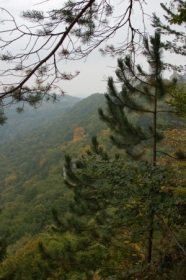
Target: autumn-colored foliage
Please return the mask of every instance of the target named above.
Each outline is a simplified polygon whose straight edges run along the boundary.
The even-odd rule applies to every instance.
[[[43,261],[39,252],[38,247],[38,239],[33,239],[35,240],[30,240],[26,245],[21,248],[13,255],[7,258],[2,264],[0,275],[0,277],[5,277],[5,279],[11,279],[12,275],[14,275],[13,279],[18,280],[18,279],[25,280],[31,280],[35,278],[33,277],[37,277],[37,279],[41,279],[42,275],[41,265]]]
[[[83,149],[83,154],[87,154],[88,151],[90,151],[91,147],[90,145],[86,145]]]
[[[42,166],[46,161],[46,159],[44,158],[40,160],[40,166]]]
[[[158,162],[160,165],[164,165],[178,167],[185,166],[186,163],[184,157],[182,161],[178,157],[178,153],[183,153],[183,156],[186,152],[186,144],[185,146],[186,140],[186,133],[185,129],[180,128],[178,127],[179,128],[170,129],[166,131],[165,135],[166,137],[163,143],[165,146],[167,150],[167,152],[163,154],[162,155]],[[171,152],[174,151],[173,153]]]
[[[73,136],[73,141],[79,141],[83,139],[84,133],[84,128],[82,127],[76,127],[75,129],[74,127]]]
[[[108,136],[110,132],[110,128],[109,128],[105,130],[102,130],[102,133],[104,137],[108,137]]]

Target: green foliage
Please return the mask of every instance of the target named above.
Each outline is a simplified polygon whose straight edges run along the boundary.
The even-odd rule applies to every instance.
[[[0,109],[0,123],[1,125],[5,124],[5,123],[7,119],[7,117],[5,117],[3,109]]]
[[[30,11],[26,11],[22,13],[22,17],[25,18],[29,19],[31,22],[36,22],[43,21],[44,18],[43,13],[42,11],[32,10]]]
[[[137,162],[127,163],[116,154],[115,158],[109,156],[99,144],[96,137],[92,137],[92,147],[87,156],[84,155],[74,168],[74,163],[69,156],[65,156],[66,162],[65,168],[68,179],[65,183],[73,191],[74,199],[70,204],[71,213],[62,219],[58,217],[57,212],[53,211],[56,226],[54,230],[63,236],[61,251],[55,250],[56,256],[52,260],[57,262],[61,261],[59,266],[65,271],[64,279],[134,279],[168,279],[179,271],[180,275],[185,273],[185,253],[184,246],[185,242],[180,233],[185,231],[184,227],[185,221],[181,206],[186,202],[177,190],[180,183],[185,191],[185,182],[183,177],[172,168],[168,168],[157,164],[157,141],[162,139],[162,133],[157,130],[157,114],[169,111],[168,107],[158,101],[164,102],[168,85],[163,81],[162,72],[164,68],[162,60],[162,45],[160,39],[160,32],[156,31],[154,36],[150,36],[150,44],[147,38],[144,39],[144,52],[150,67],[150,73],[146,73],[139,64],[135,67],[130,56],[126,56],[124,60],[118,59],[117,80],[122,83],[122,89],[119,93],[112,78],[108,78],[108,92],[105,96],[107,104],[106,113],[101,109],[99,109],[100,118],[108,125],[112,133],[111,139],[119,148],[123,148],[134,159],[143,158],[139,165]],[[130,121],[131,116],[128,111],[152,116],[146,121],[148,129]],[[152,158],[142,157],[146,148],[150,147]],[[49,250],[47,259],[51,259]],[[66,239],[66,234],[71,237]]]
[[[116,71],[117,82],[121,83],[121,91],[119,92],[112,77],[108,79],[108,92],[105,96],[106,100],[106,114],[100,107],[99,112],[100,119],[106,123],[111,130],[112,134],[110,137],[112,141],[117,147],[125,150],[127,154],[134,158],[134,159],[147,157],[144,153],[148,153],[148,159],[151,154],[151,161],[156,165],[156,148],[158,141],[163,140],[163,132],[158,130],[157,124],[158,116],[168,112],[169,110],[165,103],[166,92],[171,84],[169,86],[162,78],[163,65],[162,56],[162,49],[159,30],[157,30],[154,36],[151,36],[149,40],[145,36],[144,41],[144,49],[143,53],[145,56],[149,65],[150,69],[149,73],[145,72],[140,65],[135,66],[132,61],[132,57],[128,55],[123,59],[118,59],[118,67]],[[139,125],[139,122],[133,121],[130,112],[134,112],[139,117],[141,114],[145,120],[145,124]]]
[[[37,239],[32,239],[28,241],[26,245],[19,249],[17,251],[14,255],[10,256],[6,259],[5,259],[1,265],[0,274],[0,279],[3,280],[21,280],[19,279],[25,280],[23,279],[31,280],[42,279],[43,273],[42,267],[44,264],[38,249],[38,239],[36,238]]]
[[[186,16],[185,18],[186,10],[185,1],[180,0],[176,0],[169,5],[161,3],[161,7],[162,7],[165,13],[164,18],[166,19],[167,23],[167,24],[163,23],[160,19],[156,14],[153,14],[152,22],[152,26],[159,29],[160,32],[165,35],[170,35],[172,36],[170,40],[167,39],[166,41],[162,43],[162,47],[166,50],[170,51],[172,53],[173,51],[176,55],[177,54],[185,56],[186,54],[186,49],[184,40],[185,36],[185,34],[182,29],[178,28],[177,29],[178,25],[184,24],[185,22]],[[167,62],[165,66],[169,69],[177,70],[179,71],[183,71],[185,66],[181,65],[173,65]],[[174,30],[173,26],[171,26],[175,24],[177,25],[175,29]]]
[[[167,101],[168,104],[175,109],[175,114],[180,117],[185,117],[186,115],[186,90],[185,86],[180,87],[174,86],[173,86],[169,92],[170,97]]]
[[[176,0],[173,6],[174,10],[175,11],[166,10],[169,11],[170,16],[169,21],[172,24],[176,24],[180,25],[186,22],[186,6],[185,1],[180,0]],[[163,5],[162,7],[164,7]]]
[[[111,156],[117,151],[108,141],[109,130],[99,120],[96,111],[99,106],[104,106],[104,95],[95,94],[76,104],[64,114],[58,117],[43,127],[37,127],[28,133],[1,144],[0,155],[3,160],[0,164],[1,194],[0,202],[3,209],[0,231],[2,235],[8,227],[11,232],[11,236],[8,259],[4,260],[0,275],[6,279],[23,279],[28,271],[27,279],[70,279],[91,279],[96,275],[102,275],[103,279],[109,276],[125,279],[135,279],[139,277],[144,280],[147,274],[151,280],[155,269],[157,278],[171,273],[183,272],[183,255],[181,250],[176,246],[173,237],[170,243],[166,236],[169,215],[171,225],[177,222],[176,226],[171,228],[178,238],[181,245],[185,243],[183,226],[184,218],[184,202],[180,192],[174,198],[173,194],[179,183],[174,172],[162,167],[158,167],[157,171],[148,165],[127,164],[122,158],[122,153]],[[163,271],[158,273],[156,264],[150,271],[148,266],[143,264],[144,260],[146,234],[149,229],[149,218],[147,209],[149,205],[153,205],[160,217],[155,216],[156,231],[155,236],[155,259]],[[20,238],[27,235],[34,236],[40,232],[46,230],[52,221],[51,208],[58,209],[53,211],[54,220],[56,224],[54,233],[48,237],[42,236],[42,244],[40,248],[45,259],[38,257],[37,242],[20,245]],[[72,163],[76,162],[77,170],[72,169],[71,158],[67,156],[67,172],[71,179],[68,183],[70,190],[63,184],[62,171],[65,151],[73,154]],[[84,155],[82,159],[75,161],[96,132],[108,148],[108,154],[94,136],[92,145],[89,149],[89,155]],[[83,127],[85,134],[82,140],[73,143],[73,131],[76,126]],[[148,127],[148,123],[140,115],[130,113],[131,120]],[[173,117],[167,119],[167,122],[173,121]],[[165,268],[171,266],[170,273]],[[148,192],[152,194],[148,200]],[[171,262],[167,263],[171,254]],[[178,265],[178,258],[180,262],[180,271]]]
[[[9,108],[4,107],[5,114],[9,121],[3,120],[6,121],[6,125],[2,126],[0,130],[0,142],[9,140],[14,138],[15,136],[20,135],[25,133],[31,129],[38,126],[46,125],[46,123],[51,121],[54,118],[66,112],[69,107],[73,106],[77,102],[81,100],[75,97],[67,96],[59,96],[54,103],[43,102],[42,106],[36,109],[35,109],[27,104],[25,105],[20,103],[18,108],[16,103]],[[12,100],[7,100],[7,103],[11,101]],[[24,111],[24,116],[19,113],[23,113]],[[1,116],[1,110],[0,112],[0,118]]]
[[[182,265],[181,271],[183,270],[185,258],[184,253],[177,245],[174,239],[169,237],[170,233],[179,237],[180,244],[185,243],[185,239],[181,241],[180,234],[180,228],[184,233],[184,214],[181,210],[181,205],[185,205],[184,199],[181,194],[174,194],[181,181],[181,177],[175,173],[173,169],[161,166],[153,167],[147,163],[135,164],[126,164],[124,160],[111,158],[104,159],[101,154],[94,153],[95,149],[93,147],[91,155],[83,156],[81,160],[82,164],[79,168],[73,171],[70,157],[66,157],[66,164],[67,174],[69,179],[68,186],[73,189],[74,199],[70,205],[70,210],[72,214],[59,218],[56,211],[53,212],[56,225],[55,230],[62,238],[60,249],[54,248],[50,254],[51,249],[44,245],[43,251],[47,252],[49,264],[51,259],[59,267],[65,271],[65,275],[60,279],[90,279],[98,275],[103,279],[113,278],[114,279],[146,279],[161,279],[162,275],[166,280]],[[154,232],[153,262],[150,267],[144,264],[146,252],[146,237],[152,225]],[[151,226],[151,210],[154,215],[153,223]],[[93,146],[98,144],[94,139]]]
[[[96,111],[100,104],[104,104],[104,95],[96,94],[77,103],[71,108],[60,114],[60,108],[56,110],[59,115],[48,123],[46,114],[52,118],[52,114],[48,109],[48,105],[41,108],[41,114],[35,120],[29,115],[25,114],[28,118],[16,121],[16,118],[10,129],[13,125],[16,129],[21,125],[23,133],[26,129],[27,133],[16,137],[12,136],[12,140],[2,143],[0,147],[0,155],[3,160],[0,161],[0,169],[1,193],[0,202],[3,212],[1,219],[0,236],[4,236],[8,228],[11,232],[10,244],[14,243],[27,233],[34,235],[44,230],[46,226],[52,223],[51,209],[55,206],[62,215],[66,214],[68,204],[71,199],[72,194],[66,187],[63,182],[63,167],[64,155],[67,150],[73,154],[76,159],[79,154],[80,156],[83,149],[89,143],[89,139],[96,131],[101,137],[101,131],[105,128],[104,124],[100,123]],[[75,124],[84,127],[85,132],[85,136],[81,141],[73,142],[73,130]],[[46,124],[27,131],[28,127],[32,125],[36,125],[44,117]],[[67,105],[74,101],[69,98],[65,98]],[[1,129],[7,128],[5,124]]]
[[[5,236],[0,239],[0,264],[6,257],[7,252],[8,240],[8,232]]]
[[[170,24],[177,24],[181,25],[181,24],[186,22],[186,9],[185,7],[183,8],[179,8],[178,10],[178,14],[174,15],[173,16],[170,22],[172,23]]]

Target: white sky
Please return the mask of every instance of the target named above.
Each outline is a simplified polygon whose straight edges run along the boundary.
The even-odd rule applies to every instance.
[[[64,63],[60,66],[67,72],[74,72],[79,69],[80,74],[74,79],[70,81],[63,81],[58,84],[67,94],[80,97],[85,97],[92,94],[97,92],[102,93],[106,92],[107,85],[104,77],[114,76],[114,67],[116,66],[117,58],[104,57],[96,50],[87,58],[87,60],[62,62]],[[35,9],[47,11],[47,10],[60,7],[63,0],[50,0],[46,2],[41,5],[34,5],[43,1],[41,0],[0,0],[0,6],[6,9],[13,14],[17,20],[21,12],[21,11]],[[143,6],[146,14],[151,15],[154,11],[161,18],[163,19],[163,11],[160,6],[160,2],[166,2],[162,0],[146,0],[147,4]],[[132,20],[138,29],[142,30],[143,28],[138,1],[135,2]],[[150,24],[150,20],[149,16],[146,16],[145,21],[148,33],[153,35],[154,31]],[[109,43],[115,43],[123,41],[120,37],[125,38],[122,30]],[[175,55],[165,55],[165,59],[171,60],[172,63],[174,58],[175,60]],[[121,0],[111,0],[111,4],[114,4],[122,2]],[[145,66],[144,57],[143,58],[139,58],[139,62]],[[116,6],[116,12],[120,7],[121,6]],[[166,74],[166,76],[169,77],[171,73]],[[129,0],[125,0],[127,5]],[[182,57],[182,61],[185,65],[185,63]],[[0,12],[0,18],[2,16]]]

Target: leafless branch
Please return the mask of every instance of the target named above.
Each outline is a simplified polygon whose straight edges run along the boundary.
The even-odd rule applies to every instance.
[[[134,8],[134,0],[129,0],[129,4],[126,0],[120,3],[122,12],[121,15],[115,16],[114,9],[108,0],[83,0],[81,1],[74,1],[67,2],[57,9],[54,9],[46,13],[36,10],[22,12],[22,19],[30,22],[27,24],[18,24],[14,16],[4,8],[2,6],[0,9],[3,14],[2,22],[0,45],[0,54],[1,66],[5,68],[0,69],[1,82],[0,83],[0,106],[6,106],[5,98],[10,97],[13,102],[24,101],[25,92],[34,94],[37,90],[37,95],[41,91],[47,95],[60,80],[66,79],[70,80],[79,74],[78,70],[73,76],[71,73],[67,74],[63,73],[60,69],[59,63],[64,60],[78,60],[87,57],[91,52],[116,34],[117,31],[125,26],[128,26],[128,35],[117,48],[107,46],[104,54],[119,55],[132,47],[134,51],[139,47],[141,38],[145,34],[139,30],[134,28],[131,17],[132,11]],[[142,17],[144,22],[143,0],[139,0],[135,4],[140,6]],[[36,82],[34,86],[28,86],[27,83],[31,83],[34,76],[36,77]],[[7,76],[14,78],[7,81]],[[47,1],[43,1],[35,5],[42,4]],[[108,21],[109,17],[111,22]]]

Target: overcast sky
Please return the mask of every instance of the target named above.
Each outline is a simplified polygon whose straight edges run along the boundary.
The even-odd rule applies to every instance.
[[[67,94],[80,97],[85,97],[94,93],[102,93],[106,92],[107,85],[104,77],[114,76],[114,70],[117,62],[117,58],[105,57],[101,56],[98,50],[95,50],[86,60],[76,61],[71,61],[65,62],[60,66],[64,68],[64,71],[72,73],[79,69],[80,73],[76,78],[71,81],[64,81],[60,82],[60,86]],[[21,11],[26,10],[36,9],[46,11],[50,9],[57,8],[61,7],[62,0],[52,0],[45,2],[41,5],[35,5],[38,3],[43,1],[41,0],[0,0],[0,6],[6,9],[13,14],[16,19],[20,16]],[[144,5],[144,10],[147,16],[145,18],[146,30],[149,34],[153,34],[154,30],[150,25],[150,18],[148,15],[152,15],[152,12],[156,12],[157,15],[161,18],[163,18],[163,11],[160,6],[160,3],[166,1],[158,0],[154,1],[150,0],[146,0],[147,4],[148,5]],[[141,30],[143,29],[141,14],[138,3],[136,0],[134,8],[132,19],[136,27]],[[125,35],[120,31],[109,43],[113,42],[114,44],[121,42],[119,38]],[[115,4],[123,1],[120,0],[111,0],[112,4],[116,5],[116,12],[121,8]],[[175,56],[165,55],[165,59],[171,60],[176,58],[173,57]],[[146,67],[144,59],[139,57],[139,62]],[[172,73],[165,73],[166,77],[170,76]],[[125,0],[127,5],[129,0]],[[1,19],[1,13],[0,16]]]

